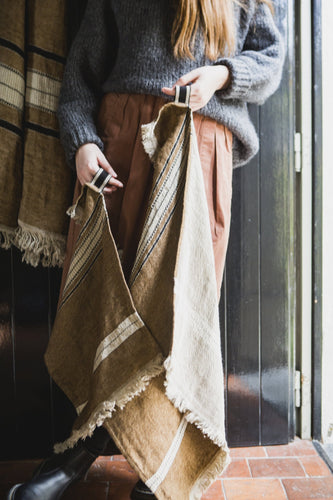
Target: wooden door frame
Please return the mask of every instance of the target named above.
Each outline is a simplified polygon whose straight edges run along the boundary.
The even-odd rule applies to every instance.
[[[322,176],[322,29],[321,25],[322,13],[321,0],[312,0],[312,95],[312,161],[313,167],[312,226],[313,230],[312,243],[313,252],[312,265],[312,348],[313,352],[312,363],[312,437],[317,440],[321,440],[322,436],[322,235],[322,203],[323,193]]]
[[[322,421],[322,90],[321,37],[321,0],[299,0],[295,2],[296,40],[296,129],[300,136],[300,171],[297,175],[297,312],[296,333],[296,370],[300,371],[301,385],[301,406],[296,411],[297,420],[296,425],[297,433],[301,438],[321,440]]]

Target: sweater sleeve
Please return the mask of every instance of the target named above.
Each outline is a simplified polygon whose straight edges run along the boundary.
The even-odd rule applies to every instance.
[[[253,103],[262,104],[278,88],[281,78],[285,54],[284,40],[275,23],[271,12],[268,6],[263,3],[259,3],[251,20],[248,31],[242,51],[237,56],[218,59],[215,64],[219,64],[226,65],[230,72],[230,83],[227,88],[216,92],[217,96],[223,99],[236,99]]]
[[[100,100],[102,96],[101,86],[112,66],[115,48],[115,29],[112,25],[112,13],[108,11],[108,3],[104,0],[89,0],[78,32],[71,46],[66,63],[60,94],[57,114],[59,122],[60,134],[60,139],[65,151],[66,159],[71,168],[75,169],[75,153],[80,146],[86,143],[92,142],[96,144],[103,150],[103,142],[97,133],[96,124],[96,117]]]

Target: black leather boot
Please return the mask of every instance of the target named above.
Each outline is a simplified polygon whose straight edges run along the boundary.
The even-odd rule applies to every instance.
[[[130,496],[131,500],[157,500],[156,496],[154,494],[146,485],[142,480],[139,480],[136,484],[131,492]]]
[[[7,495],[7,500],[59,500],[62,496],[64,492],[70,485],[84,476],[97,457],[102,454],[105,449],[110,443],[110,439],[107,431],[103,428],[97,428],[94,432],[92,436],[83,441],[79,440],[77,444],[73,447],[60,454],[53,454],[50,458],[44,459],[34,472],[30,481],[13,486]]]
[[[16,485],[12,487],[7,496],[7,500],[59,500],[69,485],[76,481],[85,475],[91,465],[95,461],[96,456],[92,454],[83,446],[82,442],[78,442],[73,448],[67,450],[61,454],[57,454],[42,462],[33,475],[32,479],[25,483]]]

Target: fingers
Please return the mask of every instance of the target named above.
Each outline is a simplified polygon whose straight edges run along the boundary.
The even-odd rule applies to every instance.
[[[117,177],[117,175],[104,155],[100,149],[97,153],[97,170],[99,167],[103,168],[103,169],[114,177]]]
[[[105,194],[110,194],[116,191],[117,191],[118,188],[116,186],[112,186],[106,185],[108,186],[104,187],[103,192]]]
[[[200,76],[201,72],[200,69],[202,68],[196,68],[190,72],[180,77],[175,84],[176,87],[176,85],[181,86],[185,86],[191,83],[195,82],[196,79]]]
[[[99,151],[97,156],[98,162],[98,166],[96,172],[100,166],[102,168],[112,176],[108,183],[108,185],[109,185],[121,188],[123,187],[123,183],[117,179],[117,175],[113,168],[112,168],[110,164],[103,153]]]
[[[230,71],[225,65],[209,65],[197,68],[182,76],[178,79],[172,87],[163,87],[162,92],[170,96],[175,96],[175,86],[185,86],[191,84],[190,106],[192,111],[196,111],[204,107],[212,97],[217,90],[224,88],[230,83]]]
[[[196,81],[200,76],[201,74],[201,68],[197,68],[182,76],[177,80],[173,86],[174,87],[164,87],[162,88],[162,92],[170,96],[174,96],[175,94],[175,86],[185,86]],[[191,92],[192,94],[193,85],[191,87]]]
[[[117,179],[117,174],[111,166],[105,156],[97,145],[93,143],[88,143],[81,146],[77,151],[75,155],[77,176],[81,185],[91,182],[100,167],[112,176],[108,183],[108,187],[106,189],[111,192],[117,189],[123,187],[123,183]]]
[[[202,94],[200,86],[195,83],[191,85],[191,91],[190,100],[189,104],[192,110],[192,111],[196,111],[202,107],[206,104],[206,100]],[[164,93],[170,96],[175,96],[175,88],[171,88],[165,87],[161,89]]]
[[[189,103],[192,110],[194,112],[200,109],[206,104],[208,100],[206,94],[203,93],[203,89],[200,85],[195,83],[191,87],[190,103]]]
[[[189,104],[192,110],[192,111],[196,111],[205,105],[201,90],[201,86],[197,84],[197,82],[200,76],[200,67],[199,69],[194,70],[183,76],[177,80],[173,87],[163,87],[162,92],[170,96],[176,96],[176,86],[185,86],[191,83],[191,91]]]
[[[175,96],[175,88],[163,87],[161,91],[167,95],[171,96]]]

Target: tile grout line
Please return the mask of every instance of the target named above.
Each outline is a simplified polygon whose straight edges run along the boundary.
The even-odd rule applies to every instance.
[[[305,475],[305,477],[310,477],[307,473],[304,466],[303,467],[302,459],[301,461],[298,457],[298,460],[301,466],[304,471]]]
[[[283,491],[287,500],[289,500],[288,495],[286,491],[285,487],[283,483],[282,478],[278,478],[279,481]]]
[[[246,462],[248,467],[248,469],[250,473],[250,477],[253,478],[252,470],[250,466],[249,460],[250,459],[246,458]]]
[[[222,490],[224,497],[225,500],[229,500],[227,498],[226,492],[224,486],[224,480],[221,479],[222,486]]]

